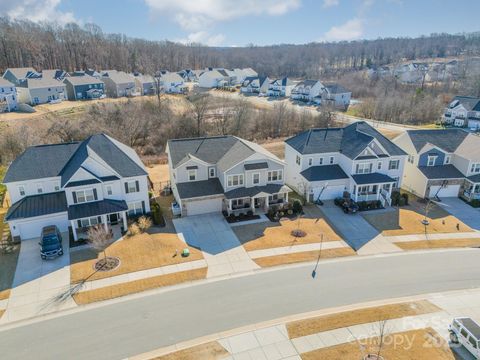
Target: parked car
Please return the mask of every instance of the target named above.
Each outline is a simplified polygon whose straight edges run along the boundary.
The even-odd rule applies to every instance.
[[[452,343],[456,344],[460,344],[464,346],[476,359],[480,359],[480,325],[470,318],[465,317],[463,318],[455,318],[452,323],[449,327],[450,339]]]
[[[51,258],[64,255],[63,254],[62,237],[58,227],[54,225],[43,227],[41,235],[41,241],[39,242],[40,248],[41,258],[45,260],[48,258]]]

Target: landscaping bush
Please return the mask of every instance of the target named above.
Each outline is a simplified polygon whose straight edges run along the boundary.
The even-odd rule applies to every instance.
[[[381,208],[382,206],[382,204],[380,200],[378,200],[375,202],[376,208]]]
[[[361,201],[357,203],[358,207],[359,207],[359,211],[363,211],[367,210],[367,207],[368,205],[366,201]]]
[[[253,212],[254,211],[251,210],[247,211],[247,216],[253,216]]]
[[[399,191],[393,191],[391,195],[392,205],[395,206],[399,206],[399,204],[401,196]]]
[[[140,233],[140,229],[138,225],[135,223],[134,223],[130,225],[128,229],[128,236],[134,236],[139,234]]]
[[[161,209],[159,204],[157,203],[152,203],[150,207],[151,207],[151,212],[153,220],[153,223],[156,225],[163,225],[163,219]]]
[[[404,197],[400,197],[398,201],[397,206],[401,207],[406,205],[406,199]]]
[[[478,199],[474,199],[470,201],[470,205],[475,208],[476,208],[480,207],[480,200]]]
[[[403,193],[402,195],[401,193],[401,196],[404,200],[405,204],[403,205],[408,205],[409,201],[409,197],[407,193]]]
[[[148,230],[152,225],[152,221],[150,218],[150,217],[145,216],[141,216],[138,220],[137,227],[138,225],[138,228],[142,233]]]
[[[292,209],[288,209],[287,212],[288,215],[293,215],[293,210]]]
[[[228,217],[228,212],[225,210],[223,210],[222,213],[224,217]]]
[[[279,211],[278,213],[279,217],[282,217],[286,214],[282,211]]]
[[[299,200],[295,200],[293,203],[292,208],[293,212],[297,213],[297,214],[302,212],[303,210],[303,208],[301,202]]]
[[[341,206],[343,203],[343,198],[338,197],[334,199],[334,204],[338,206]]]

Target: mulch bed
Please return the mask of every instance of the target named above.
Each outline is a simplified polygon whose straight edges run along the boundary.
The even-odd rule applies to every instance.
[[[225,218],[228,223],[237,223],[239,222],[253,220],[260,219],[260,216],[258,215],[246,215],[242,217],[235,216],[237,217],[232,218],[228,216],[226,217]]]
[[[117,257],[108,257],[105,259],[103,258],[94,263],[94,270],[96,271],[105,272],[113,270],[119,267],[120,265],[120,259]]]

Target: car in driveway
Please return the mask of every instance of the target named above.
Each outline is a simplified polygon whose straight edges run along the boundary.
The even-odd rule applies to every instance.
[[[456,344],[460,344],[464,346],[476,359],[480,359],[480,325],[470,318],[463,317],[461,318],[455,318],[452,323],[449,327],[450,339],[452,343]]]
[[[45,260],[48,259],[63,255],[62,237],[58,227],[54,225],[43,227],[39,244],[40,246],[40,250],[41,258]]]

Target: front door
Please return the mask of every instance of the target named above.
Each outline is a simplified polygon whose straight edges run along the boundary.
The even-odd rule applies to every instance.
[[[118,224],[118,215],[117,213],[113,213],[108,216],[109,217],[109,221],[111,225],[115,225]]]
[[[254,207],[257,209],[263,207],[265,203],[265,199],[263,198],[254,198]]]

